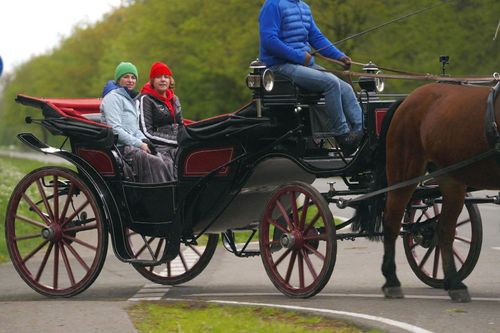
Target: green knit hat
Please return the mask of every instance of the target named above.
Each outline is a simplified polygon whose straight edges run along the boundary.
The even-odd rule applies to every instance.
[[[116,68],[115,70],[115,74],[114,79],[115,77],[115,82],[118,82],[120,78],[124,75],[129,73],[134,74],[137,79],[138,79],[138,72],[136,66],[129,62],[121,62]]]

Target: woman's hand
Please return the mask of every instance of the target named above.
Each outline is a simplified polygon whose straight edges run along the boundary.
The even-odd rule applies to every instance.
[[[140,147],[140,149],[141,149],[149,154],[151,154],[151,152],[147,144],[148,143],[142,143]]]

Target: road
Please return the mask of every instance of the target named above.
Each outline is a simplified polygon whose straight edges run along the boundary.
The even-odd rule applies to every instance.
[[[169,287],[153,285],[137,273],[130,265],[119,262],[110,251],[102,272],[94,284],[85,292],[71,299],[50,299],[39,295],[25,285],[10,263],[0,265],[0,332],[33,332],[33,329],[49,332],[136,332],[124,310],[138,300],[151,298],[166,301],[173,299],[271,304],[298,308],[303,311],[315,310],[329,316],[351,320],[362,325],[381,328],[388,332],[500,332],[500,221],[499,217],[500,207],[487,204],[481,206],[484,237],[481,255],[474,271],[465,281],[474,301],[466,304],[451,302],[444,291],[430,288],[417,279],[407,263],[401,242],[398,246],[397,264],[399,277],[403,285],[406,298],[399,300],[387,300],[382,297],[380,287],[384,281],[380,271],[382,244],[361,239],[339,242],[336,267],[330,281],[321,293],[310,299],[291,299],[279,294],[268,278],[259,257],[243,259],[235,257],[220,247],[205,271],[195,279],[181,286]]]

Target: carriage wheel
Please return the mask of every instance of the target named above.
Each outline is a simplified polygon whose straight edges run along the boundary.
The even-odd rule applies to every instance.
[[[434,229],[435,225],[435,217],[440,215],[441,209],[441,204],[434,203],[430,208],[423,204],[422,207],[411,208],[406,212],[404,223],[418,224],[417,232],[403,236],[404,247],[406,256],[412,270],[421,281],[434,288],[444,288],[444,275],[442,267],[441,252],[437,242]],[[482,242],[482,223],[480,214],[476,204],[466,202],[464,206],[465,208],[460,215],[457,222],[453,247],[453,252],[458,274],[460,281],[464,280],[473,270],[478,260],[480,254]],[[418,206],[419,202],[417,201],[412,204]]]
[[[308,184],[300,182],[292,182],[277,189],[267,203],[260,226],[259,240],[262,260],[268,276],[276,287],[287,296],[305,298],[310,297],[321,291],[329,280],[335,264],[336,256],[336,233],[331,212],[325,200],[317,190]]]
[[[138,264],[133,264],[133,266],[142,276],[155,283],[166,285],[175,285],[184,283],[193,279],[201,273],[206,267],[210,261],[217,247],[219,234],[204,234],[197,241],[197,245],[181,243],[179,254],[175,259],[160,265],[154,266],[149,266]],[[128,242],[131,251],[136,259],[150,260],[157,259],[162,255],[166,240],[165,238],[149,237],[141,235],[129,229],[127,231]]]
[[[102,212],[93,193],[75,172],[65,168],[55,167],[45,167],[34,170],[24,177],[17,185],[10,199],[7,209],[5,230],[8,250],[13,264],[20,275],[29,286],[41,294],[48,296],[59,296],[70,297],[82,292],[92,284],[100,272],[106,257],[108,241],[106,224],[104,222]]]

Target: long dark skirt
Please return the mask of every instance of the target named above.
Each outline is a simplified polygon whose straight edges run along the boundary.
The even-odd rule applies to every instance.
[[[125,146],[124,149],[123,157],[131,167],[135,182],[146,183],[161,183],[176,180],[176,175],[173,161],[169,156],[159,153],[156,155],[149,154],[139,148],[131,146]]]

